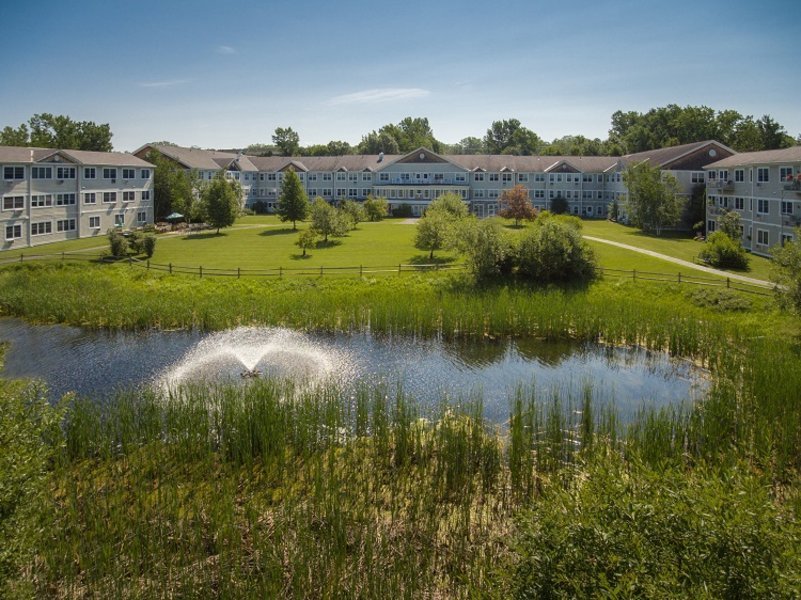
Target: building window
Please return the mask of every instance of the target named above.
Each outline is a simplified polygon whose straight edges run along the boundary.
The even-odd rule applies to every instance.
[[[353,182],[355,182],[354,183],[358,181],[358,174],[356,173],[351,173],[349,174],[348,175],[348,181]]]
[[[757,210],[758,213],[766,214],[769,213],[769,201],[765,199],[758,199],[758,203]]]
[[[76,193],[65,193],[63,194],[56,194],[56,206],[61,206],[76,205]]]
[[[323,173],[322,180],[325,181],[332,181],[332,174],[330,173]]]
[[[477,182],[480,181],[484,181],[484,177],[485,177],[484,173],[474,173],[473,176],[473,180]]]
[[[89,227],[92,229],[99,229],[100,227],[100,217],[98,216],[93,216],[89,217]]]
[[[52,179],[52,167],[32,167],[32,179]]]
[[[765,167],[758,167],[757,170],[757,182],[764,183],[769,181],[769,168]]]
[[[48,221],[44,222],[37,222],[31,223],[31,235],[34,236],[43,235],[52,233],[52,222]]]
[[[53,201],[52,194],[39,194],[31,196],[31,207],[48,207],[53,205]]]
[[[313,173],[312,173],[308,175],[308,181],[317,181],[317,174]]]
[[[63,220],[57,220],[57,231],[61,232],[76,231],[76,219],[65,219]]]
[[[780,177],[780,181],[791,181],[793,178],[793,167],[780,167],[779,172]]]
[[[504,184],[509,183],[511,183],[512,179],[512,174],[510,173],[503,173],[502,176],[502,180]]]
[[[135,201],[135,192],[133,191],[123,191],[122,196],[123,202],[131,202]]]
[[[483,199],[485,196],[484,190],[474,190],[473,195],[474,198],[479,199]]]
[[[361,178],[362,182],[372,182],[372,174],[370,173],[362,173]]]
[[[115,203],[116,201],[116,196],[117,196],[116,192],[103,192],[103,203]]]
[[[718,171],[718,179],[721,181],[725,182],[729,180],[728,175],[728,170],[722,170]]]
[[[24,208],[24,196],[5,196],[3,199],[3,210],[19,210]]]
[[[137,219],[138,223],[143,223],[147,222],[147,212],[145,211],[141,211],[137,212]]]
[[[96,204],[96,194],[94,193],[84,193],[84,204]]]
[[[22,237],[22,224],[16,224],[12,225],[6,225],[6,233],[5,240],[11,240],[18,239]]]
[[[330,188],[323,188],[322,193],[323,197],[330,198],[332,195],[332,189]]]
[[[793,238],[793,234],[782,233],[781,236],[782,240],[781,241],[783,247],[786,243],[792,242]]]
[[[738,169],[734,171],[734,181],[739,183],[740,182],[744,182],[744,172],[742,169]]]
[[[342,172],[338,172],[336,175],[336,180],[339,181],[346,181],[347,176],[346,173]]]
[[[791,201],[782,201],[781,204],[781,211],[782,215],[793,214],[793,202]]]
[[[734,208],[738,210],[743,210],[744,208],[744,198],[740,197],[735,197],[734,200]]]
[[[24,179],[24,167],[20,166],[4,166],[4,180],[20,180]]]
[[[93,167],[87,167],[85,168],[84,169],[84,179],[95,179],[96,177],[96,169]]]
[[[492,190],[488,190],[488,198],[492,199],[496,199],[499,198],[500,194],[500,190],[494,189]]]
[[[76,179],[76,167],[57,167],[56,171],[57,173],[56,178],[60,180],[63,179]]]
[[[499,181],[499,174],[497,173],[490,173],[489,176],[489,181],[491,182],[495,182]]]
[[[150,179],[151,172],[150,169],[141,169],[140,172],[140,178],[144,180],[146,180]]]
[[[769,232],[766,230],[757,229],[757,244],[765,246],[769,245]]]
[[[103,171],[103,178],[106,179],[116,179],[117,175],[117,169],[115,168],[104,168]]]
[[[545,190],[544,190],[539,189],[534,191],[534,195],[536,199],[544,199],[545,195]]]
[[[141,193],[141,200],[144,201],[149,201],[150,199],[150,191],[148,190],[143,190]]]
[[[692,172],[691,175],[691,183],[696,184],[700,184],[705,183],[705,173],[703,172]]]
[[[125,222],[125,218],[124,214],[118,214],[120,215],[115,215],[115,226],[120,227],[124,226]]]
[[[545,174],[543,173],[537,173],[536,175],[535,173],[534,180],[536,182],[545,182]]]
[[[135,169],[126,168],[122,168],[122,179],[127,180],[136,178],[135,177]]]
[[[349,188],[348,191],[348,197],[351,198],[356,198],[357,196],[357,189],[353,188]]]

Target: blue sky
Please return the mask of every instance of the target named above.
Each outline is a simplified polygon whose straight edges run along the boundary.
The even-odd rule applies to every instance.
[[[482,137],[493,120],[515,117],[546,140],[573,133],[606,138],[612,113],[618,109],[642,111],[672,103],[728,108],[758,117],[768,113],[795,136],[801,133],[801,45],[798,38],[801,6],[788,0],[635,2],[556,1],[437,2],[433,1],[315,2],[100,1],[30,2],[7,0],[0,5],[2,74],[0,90],[0,126],[16,125],[43,111],[112,125],[114,149],[131,150],[156,139],[206,147],[242,147],[252,143],[269,143],[276,126],[293,127],[304,145],[343,139],[355,145],[365,133],[408,116],[427,116],[438,140],[453,143],[469,135]]]

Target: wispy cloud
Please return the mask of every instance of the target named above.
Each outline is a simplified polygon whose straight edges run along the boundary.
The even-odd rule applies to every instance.
[[[216,49],[216,53],[223,55],[232,55],[237,54],[237,50],[234,47],[226,45],[219,45]]]
[[[156,81],[146,82],[140,82],[138,86],[145,88],[158,88],[173,87],[185,84],[190,82],[190,79],[175,79],[173,80]]]
[[[387,102],[425,97],[429,95],[431,91],[419,88],[379,88],[375,89],[364,90],[353,93],[332,97],[328,102],[329,105],[363,104],[374,103]]]

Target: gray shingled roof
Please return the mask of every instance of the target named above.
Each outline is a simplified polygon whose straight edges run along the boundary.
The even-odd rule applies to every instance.
[[[249,160],[261,171],[279,171],[291,163],[304,166],[308,171],[334,172],[342,168],[348,171],[363,171],[367,169],[376,171],[385,165],[400,157],[400,155],[386,155],[380,163],[378,155],[347,155],[343,156],[305,157],[258,157],[248,156]]]
[[[219,170],[221,167],[214,159],[228,159],[229,162],[237,158],[237,154],[233,153],[182,147],[178,146],[154,144],[146,144],[134,152],[138,155],[143,149],[152,148],[164,155],[178,162],[186,168],[202,170]]]
[[[801,146],[794,146],[789,148],[754,152],[739,153],[732,156],[710,164],[705,167],[709,169],[772,164],[784,164],[801,162]]]
[[[0,163],[32,163],[45,161],[56,154],[61,154],[79,165],[97,165],[143,167],[153,167],[153,165],[128,153],[116,152],[100,152],[76,150],[64,150],[23,147],[0,146]]]
[[[621,159],[622,164],[647,161],[658,166],[663,167],[671,163],[684,156],[692,153],[707,145],[711,144],[734,153],[730,148],[714,140],[704,141],[651,150],[625,155]]]

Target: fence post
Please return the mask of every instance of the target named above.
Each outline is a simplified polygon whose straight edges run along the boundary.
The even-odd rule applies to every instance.
[[[146,270],[149,270],[150,268],[150,260],[148,259],[146,263]]]
[[[23,262],[24,258],[24,254],[20,254],[20,262]]]
[[[320,271],[320,275],[322,278],[323,274],[323,267],[321,264]]]
[[[398,272],[400,275],[401,271],[401,264],[399,264],[398,267]]]
[[[241,276],[241,271],[239,267],[237,269],[237,278],[239,279]]]
[[[360,265],[360,277],[363,277],[363,265]]]
[[[171,275],[173,271],[172,268],[172,263],[169,263],[169,272]]]
[[[282,268],[283,267],[279,266],[279,278],[282,278]]]
[[[726,280],[727,284],[727,288],[730,288],[730,279],[728,276]]]
[[[199,275],[201,279],[203,275],[203,273],[202,266],[203,265],[199,266]]]
[[[635,268],[632,272],[633,276],[633,280],[636,280],[636,270]]]
[[[681,283],[681,272],[678,272],[678,283]]]

